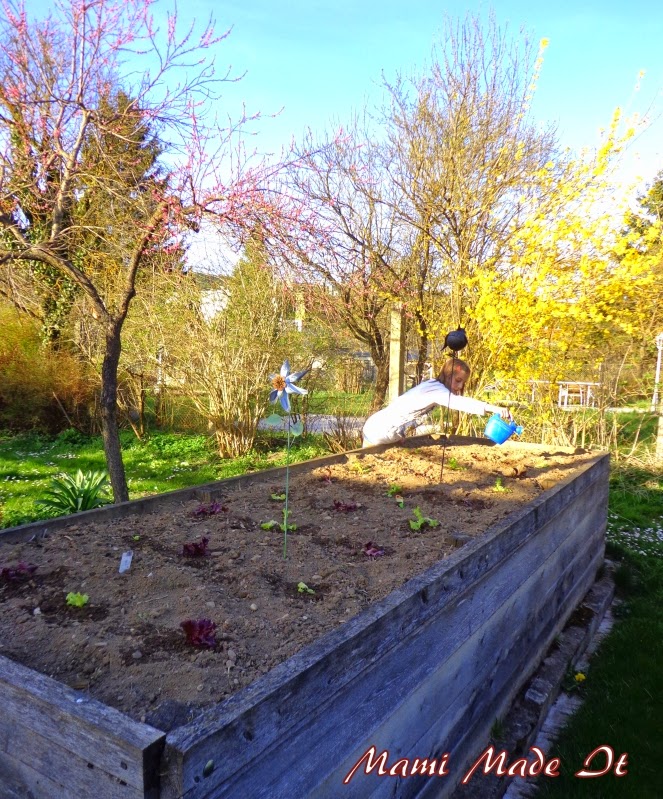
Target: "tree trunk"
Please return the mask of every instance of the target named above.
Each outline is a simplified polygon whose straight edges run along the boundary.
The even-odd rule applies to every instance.
[[[429,343],[426,320],[421,313],[416,312],[416,318],[420,332],[418,344],[418,357],[416,367],[416,384],[419,384],[423,379],[425,365],[428,357]]]
[[[101,393],[101,406],[102,432],[106,461],[115,503],[128,501],[129,497],[127,482],[122,458],[117,415],[117,397],[118,369],[121,350],[121,341],[120,337],[121,325],[110,323],[106,330],[106,344],[101,373],[102,382]]]
[[[371,414],[384,406],[389,384],[389,359],[388,354],[373,352],[372,357],[376,367],[376,376],[375,391],[371,407]]]

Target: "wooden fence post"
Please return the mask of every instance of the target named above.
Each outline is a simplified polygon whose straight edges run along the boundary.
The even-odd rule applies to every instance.
[[[403,392],[405,387],[405,325],[404,310],[402,304],[396,303],[391,312],[390,345],[388,402],[391,402]]]
[[[663,460],[663,403],[661,403],[659,407],[659,412],[657,433],[656,446],[655,456],[657,460]]]

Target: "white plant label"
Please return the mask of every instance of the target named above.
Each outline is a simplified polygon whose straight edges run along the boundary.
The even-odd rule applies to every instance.
[[[120,574],[127,572],[130,568],[133,556],[133,552],[130,550],[122,554],[119,569]]]

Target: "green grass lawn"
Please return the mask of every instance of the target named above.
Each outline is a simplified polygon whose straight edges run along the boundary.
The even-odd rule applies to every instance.
[[[627,454],[632,450],[634,443],[639,450],[649,447],[653,448],[655,444],[658,424],[658,416],[647,411],[640,413],[625,413],[605,414],[610,421],[614,415],[618,428],[619,451],[623,454]]]
[[[362,417],[368,415],[373,397],[373,391],[369,390],[359,393],[350,393],[315,390],[311,392],[308,404],[308,413],[313,414],[352,416]]]
[[[663,713],[663,535],[663,472],[625,467],[614,468],[611,480],[608,555],[619,564],[615,576],[620,603],[615,608],[616,624],[591,661],[587,676],[580,689],[584,703],[564,731],[558,744],[547,755],[561,758],[561,776],[557,779],[542,779],[537,799],[571,799],[589,797],[604,799],[659,799],[663,795],[660,764],[663,760],[663,736],[661,732]],[[584,758],[602,744],[613,748],[615,762],[622,753],[627,753],[627,775],[617,778],[612,772],[600,777],[580,778],[574,774],[582,768]],[[604,754],[598,754],[591,768],[600,771],[607,761]]]
[[[286,464],[285,437],[261,433],[252,452],[240,458],[223,460],[217,456],[208,436],[154,432],[141,442],[130,432],[122,432],[123,455],[131,499],[201,484],[236,475]],[[85,437],[70,429],[54,438],[34,434],[0,435],[0,527],[8,527],[47,517],[48,513],[35,504],[42,497],[51,479],[63,473],[74,474],[78,471],[104,470],[106,466],[100,437]],[[328,452],[321,437],[308,435],[291,441],[290,462],[306,460]]]

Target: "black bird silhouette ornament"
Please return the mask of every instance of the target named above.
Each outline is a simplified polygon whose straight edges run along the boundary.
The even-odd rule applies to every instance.
[[[445,347],[447,347],[455,353],[467,347],[468,341],[465,330],[459,326],[456,330],[448,333],[445,338]]]

